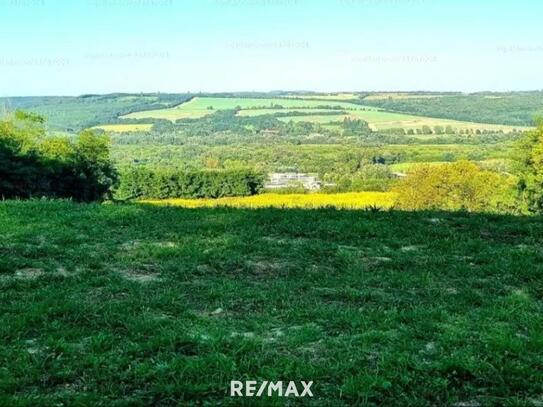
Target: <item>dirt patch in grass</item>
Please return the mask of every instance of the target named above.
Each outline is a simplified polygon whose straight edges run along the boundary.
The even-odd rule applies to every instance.
[[[25,280],[34,280],[44,275],[45,274],[42,268],[24,268],[24,269],[20,269],[15,272],[15,278]]]
[[[121,276],[128,280],[141,283],[148,283],[157,282],[161,281],[159,274],[155,273],[145,272],[133,270],[121,270],[123,271],[118,271]]]
[[[251,274],[258,278],[263,278],[279,276],[286,274],[290,266],[289,262],[273,260],[259,259],[257,260],[250,260],[245,262],[246,267],[250,270]]]

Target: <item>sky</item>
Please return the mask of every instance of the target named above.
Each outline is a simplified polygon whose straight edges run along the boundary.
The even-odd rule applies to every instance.
[[[0,96],[78,95],[92,93],[131,92],[205,92],[307,90],[324,92],[347,91],[499,91],[543,89],[543,2],[539,0],[0,0]]]

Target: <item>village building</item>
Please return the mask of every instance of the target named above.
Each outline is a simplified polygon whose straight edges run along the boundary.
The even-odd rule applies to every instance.
[[[320,190],[323,184],[318,178],[317,176],[300,173],[273,173],[269,175],[269,181],[265,184],[265,188],[270,189],[279,189],[291,187],[296,186],[303,186],[305,189],[313,191]]]

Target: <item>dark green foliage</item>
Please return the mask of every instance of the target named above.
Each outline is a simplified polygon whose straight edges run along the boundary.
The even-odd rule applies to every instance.
[[[43,127],[44,119],[36,115],[17,111],[12,120],[0,122],[0,195],[3,199],[22,198],[20,199],[45,197],[54,198],[71,198],[77,201],[87,202],[107,198],[111,188],[117,183],[117,174],[109,158],[109,139],[103,135],[97,135],[90,131],[85,131],[73,139],[46,136]]]
[[[522,200],[528,209],[533,212],[539,213],[543,212],[543,120],[539,119],[539,126],[536,130],[529,132],[519,141],[515,155],[519,166],[518,171],[520,175],[519,188]]]
[[[534,117],[543,114],[543,91],[533,92],[493,93],[482,93],[466,95],[444,95],[431,98],[395,99],[379,99],[375,100],[365,99],[361,103],[381,108],[387,110],[425,116],[465,121],[500,124],[517,126],[530,126],[534,124]]]
[[[9,109],[20,109],[36,113],[43,116],[51,128],[70,132],[77,132],[96,125],[121,122],[117,117],[137,111],[172,107],[189,100],[194,96],[187,94],[123,94],[117,93],[106,95],[85,95],[77,97],[22,97],[0,98],[0,108],[5,107]]]
[[[352,172],[336,173],[326,174],[324,181],[335,185],[324,188],[327,192],[369,191],[387,191],[391,186],[395,179],[389,167],[382,164],[364,164],[359,168]]]
[[[140,166],[126,169],[122,172],[121,183],[115,195],[120,199],[135,199],[139,198],[154,199],[177,198],[215,198],[237,196],[246,196],[255,195],[263,189],[264,176],[252,170],[245,169],[233,170],[183,171],[166,168],[156,168],[152,169]]]
[[[373,132],[369,126],[367,122],[360,120],[354,120],[346,117],[342,123],[343,133],[344,137],[353,137],[372,134]]]

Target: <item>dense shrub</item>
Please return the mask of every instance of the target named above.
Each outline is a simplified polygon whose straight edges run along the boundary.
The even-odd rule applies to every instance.
[[[532,212],[540,213],[543,212],[543,121],[540,120],[539,127],[535,130],[527,133],[519,143],[517,151],[517,158],[519,165],[519,171],[520,175],[519,184],[519,188],[523,204]]]
[[[245,169],[235,170],[182,171],[162,168],[154,169],[143,167],[136,167],[124,170],[121,175],[121,184],[115,195],[121,199],[149,198],[154,199],[177,198],[212,198],[255,195],[263,189],[264,176],[254,171]]]
[[[26,198],[69,198],[79,201],[93,201],[107,198],[111,189],[117,181],[117,174],[109,158],[109,139],[104,135],[97,135],[90,131],[85,131],[75,137],[48,137],[44,129],[44,119],[40,116],[19,111],[7,120],[0,122],[0,195],[1,199]]]
[[[333,185],[326,187],[326,191],[337,192],[384,191],[389,191],[394,178],[389,166],[381,164],[366,164],[361,166],[353,172],[345,172],[340,174],[336,173],[329,173],[324,175],[324,181]]]
[[[409,171],[407,177],[399,182],[393,190],[398,194],[397,205],[400,209],[414,210],[435,209],[446,210],[464,210],[472,212],[478,211],[497,212],[512,212],[517,210],[517,203],[515,199],[515,178],[482,169],[477,165],[467,161],[460,161],[454,164],[432,165],[419,165]]]

